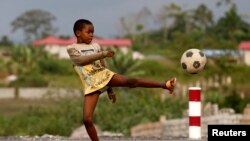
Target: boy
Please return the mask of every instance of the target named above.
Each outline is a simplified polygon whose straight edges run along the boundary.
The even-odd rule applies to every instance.
[[[148,80],[141,79],[129,78],[123,75],[113,72],[106,68],[103,59],[107,57],[113,57],[115,53],[111,50],[107,51],[103,51],[98,44],[92,42],[94,30],[94,25],[88,20],[84,19],[80,19],[75,22],[73,29],[75,35],[77,39],[77,43],[68,46],[67,49],[69,55],[73,63],[74,68],[81,80],[84,90],[83,121],[88,134],[92,141],[99,141],[96,130],[93,123],[93,113],[99,97],[99,95],[106,90],[110,99],[113,103],[117,100],[112,90],[112,87],[128,87],[133,88],[137,87],[152,88],[161,88],[169,90],[171,95],[173,93],[176,83],[176,78],[173,78],[164,83],[156,81]]]

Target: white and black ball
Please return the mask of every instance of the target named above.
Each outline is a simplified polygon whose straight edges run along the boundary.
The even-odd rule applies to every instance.
[[[207,62],[207,59],[205,55],[201,50],[193,48],[194,49],[189,49],[185,51],[182,55],[181,60],[181,65],[183,69],[187,72],[191,74],[196,74],[202,71],[204,68]]]

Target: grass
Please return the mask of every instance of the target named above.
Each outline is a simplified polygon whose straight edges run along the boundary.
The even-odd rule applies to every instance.
[[[26,135],[39,135],[48,134],[66,136],[70,136],[71,132],[82,124],[81,120],[82,110],[82,103],[81,99],[73,97],[66,97],[68,98],[44,99],[35,100],[19,99],[0,99],[0,103],[1,101],[0,112],[4,114],[0,114],[0,136]]]
[[[54,135],[69,136],[73,130],[82,125],[82,97],[63,97],[65,98],[51,99],[35,99],[31,100],[25,99],[0,99],[1,104],[0,107],[0,129],[0,136],[25,135],[38,135],[49,134]],[[106,131],[119,132],[129,136],[130,132],[130,129],[134,126],[140,123],[152,122],[157,121],[160,115],[166,114],[168,118],[172,118],[181,117],[183,109],[185,109],[187,105],[187,101],[172,97],[171,98],[167,98],[165,102],[160,102],[159,89],[128,89],[114,89],[117,94],[117,101],[114,105],[109,101],[107,96],[104,92],[99,101],[95,112],[94,123],[98,125],[102,130]],[[174,104],[179,106],[170,106]]]
[[[53,105],[50,101],[41,99],[37,100],[33,99],[24,99],[18,98],[20,99],[0,99],[0,113],[2,113],[6,116],[13,116],[17,114],[21,113],[25,111],[31,107],[37,107],[35,106],[44,107],[48,107]]]

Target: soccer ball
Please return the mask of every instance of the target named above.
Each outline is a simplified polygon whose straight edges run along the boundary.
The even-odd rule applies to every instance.
[[[204,54],[201,50],[193,48],[194,49],[189,49],[185,51],[182,55],[181,60],[181,65],[183,69],[187,72],[191,74],[196,74],[203,70],[206,64],[207,60],[206,56]]]

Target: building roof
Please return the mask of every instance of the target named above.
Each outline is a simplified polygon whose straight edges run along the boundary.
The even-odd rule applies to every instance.
[[[242,50],[250,50],[250,41],[242,41],[239,46],[239,49]]]
[[[59,38],[55,36],[48,36],[48,37],[38,40],[34,41],[32,44],[36,46],[43,45],[66,45],[67,44],[64,39]]]
[[[62,39],[55,36],[48,36],[48,37],[38,40],[34,41],[33,44],[33,45],[37,46],[42,45],[69,45],[75,43],[76,43],[76,38],[74,37],[67,39]],[[121,46],[130,47],[131,45],[131,40],[127,39],[111,39],[99,38],[95,38],[94,37],[93,42],[97,43],[102,46]]]
[[[218,57],[227,56],[236,57],[241,56],[241,52],[237,50],[223,49],[204,49],[203,52],[205,55],[205,56],[210,57]]]
[[[94,37],[93,42],[100,44],[102,46],[125,46],[130,47],[131,45],[131,41],[128,39],[101,39],[95,38]]]

